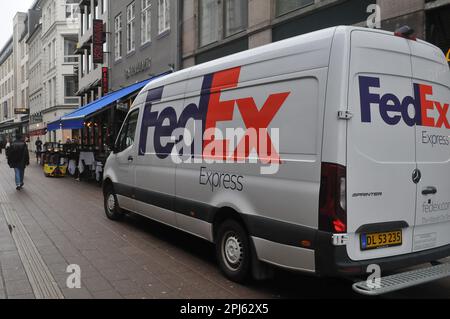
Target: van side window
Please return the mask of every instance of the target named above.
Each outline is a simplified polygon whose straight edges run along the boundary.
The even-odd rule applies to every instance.
[[[121,152],[125,150],[134,144],[137,125],[138,121],[139,113],[139,109],[136,110],[130,113],[123,125],[116,145],[118,152]]]

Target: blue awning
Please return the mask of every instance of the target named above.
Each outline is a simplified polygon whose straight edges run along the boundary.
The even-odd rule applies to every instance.
[[[148,83],[161,76],[158,76],[151,78],[116,91],[109,94],[86,105],[62,117],[62,118],[47,125],[47,131],[53,131],[61,129],[65,130],[76,129],[80,129],[84,127],[85,119],[88,116],[94,113],[98,112],[121,99],[138,91],[145,87]]]

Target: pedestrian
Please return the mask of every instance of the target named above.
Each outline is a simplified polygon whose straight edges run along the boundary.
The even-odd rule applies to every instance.
[[[39,164],[40,162],[42,150],[43,142],[41,141],[39,137],[38,136],[36,143],[35,141],[36,151],[36,155],[37,163]]]
[[[25,169],[29,164],[29,156],[27,144],[25,143],[21,134],[17,134],[14,142],[12,142],[6,152],[7,157],[8,161],[8,165],[15,170],[15,180],[17,188],[16,188],[19,192],[24,186],[24,179]]]
[[[4,140],[5,139],[0,139],[0,154],[4,153],[3,152],[3,148],[4,149],[6,144]]]

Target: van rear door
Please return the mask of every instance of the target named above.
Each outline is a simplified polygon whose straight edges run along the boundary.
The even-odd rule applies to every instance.
[[[420,101],[421,111],[421,124],[416,126],[417,165],[421,175],[417,190],[417,206],[413,244],[413,251],[420,251],[450,244],[450,127],[450,113],[449,109],[450,97],[450,72],[443,53],[437,48],[423,42],[410,41],[412,60],[413,83],[417,89]]]
[[[403,104],[410,104],[409,108],[413,108],[413,100],[411,54],[408,40],[396,37],[391,34],[368,30],[353,30],[351,37],[351,47],[348,110],[354,117],[348,121],[347,154],[347,229],[349,236],[347,252],[351,259],[357,261],[411,253],[415,220],[417,185],[413,181],[412,177],[417,168],[415,151],[416,146],[415,123],[401,112]]]

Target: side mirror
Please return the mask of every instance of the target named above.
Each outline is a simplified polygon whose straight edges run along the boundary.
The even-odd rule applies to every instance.
[[[108,147],[109,151],[113,153],[113,154],[117,154],[119,152],[117,146],[116,147],[115,143],[111,144]]]

